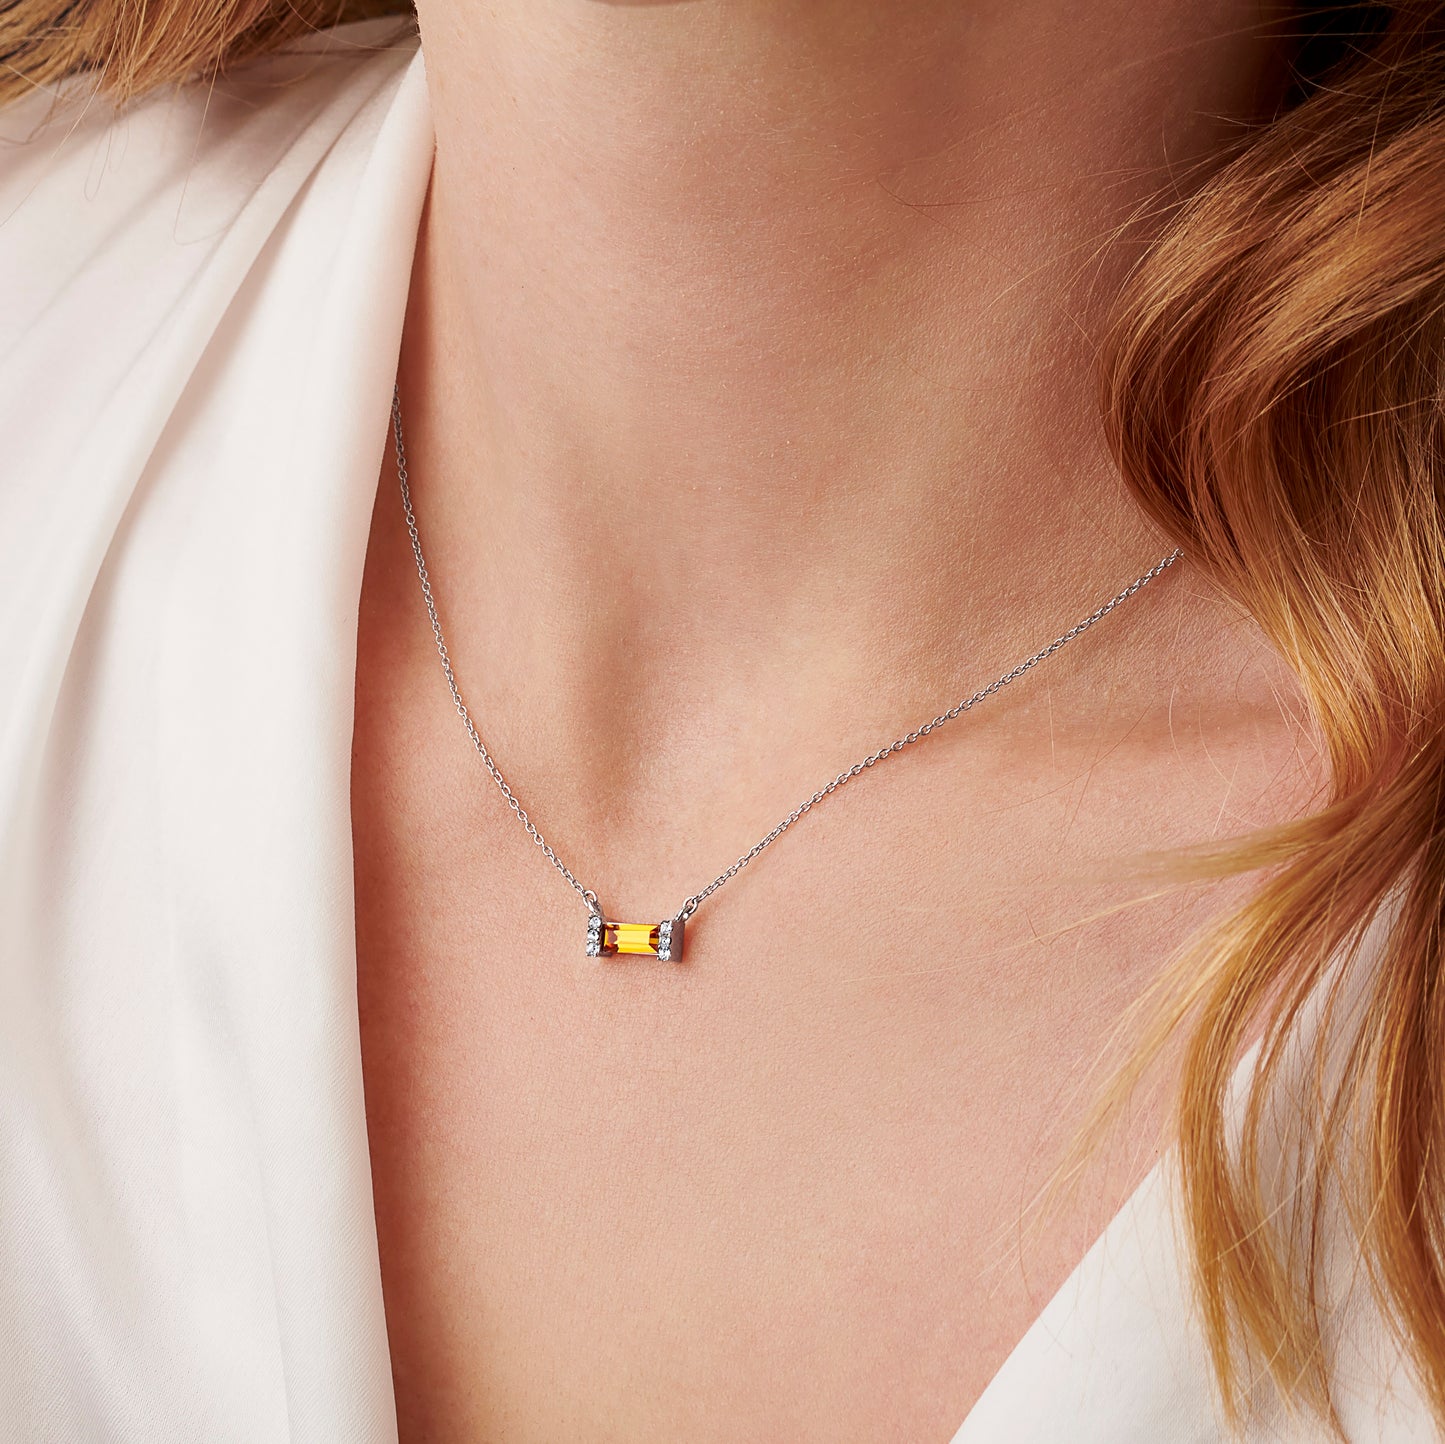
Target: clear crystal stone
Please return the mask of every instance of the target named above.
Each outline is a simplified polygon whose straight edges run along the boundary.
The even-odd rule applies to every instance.
[[[670,960],[670,950],[662,946],[659,950],[657,955],[659,959],[665,961]]]

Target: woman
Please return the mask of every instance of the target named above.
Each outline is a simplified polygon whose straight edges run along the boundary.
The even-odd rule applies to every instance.
[[[1428,1439],[1445,1421],[1441,964],[1445,855],[1445,485],[1440,440],[1445,28],[1435,5],[1276,13],[1246,0],[772,5],[419,0],[419,28],[249,0],[181,0],[141,14],[22,0],[0,22],[9,73],[0,176],[6,462],[0,487],[4,828],[0,1033],[0,1421],[18,1440],[1029,1440]]]

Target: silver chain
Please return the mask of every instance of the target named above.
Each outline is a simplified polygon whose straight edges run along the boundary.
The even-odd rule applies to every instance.
[[[991,683],[844,770],[800,804],[759,841],[698,892],[688,897],[673,917],[685,923],[702,902],[727,883],[820,802],[869,768],[919,741],[982,702],[1064,647],[1147,585],[1181,557],[1182,549],[1176,548],[1090,614]],[[584,886],[548,843],[516,797],[480,735],[459,690],[447,648],[423,554],[411,497],[402,428],[399,386],[393,386],[392,424],[397,468],[406,524],[421,588],[443,671],[456,709],[477,752],[506,801],[542,853],[595,915],[601,912],[596,892]]]

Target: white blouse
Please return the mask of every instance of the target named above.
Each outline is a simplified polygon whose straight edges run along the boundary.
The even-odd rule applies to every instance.
[[[99,100],[51,113],[53,96],[37,93],[0,114],[0,1435],[3,1440],[382,1444],[397,1437],[374,1226],[358,1040],[349,779],[358,598],[416,234],[434,144],[420,51],[395,21],[372,21],[303,41],[217,85],[155,95],[118,117]],[[1028,1331],[957,1431],[952,1444],[1197,1444],[1224,1439],[1172,1221],[1170,1176],[1162,1165],[1140,1187]],[[1341,1291],[1335,1373],[1340,1411],[1352,1441],[1432,1439],[1425,1410],[1359,1286]],[[1266,1403],[1250,1441],[1321,1438]]]

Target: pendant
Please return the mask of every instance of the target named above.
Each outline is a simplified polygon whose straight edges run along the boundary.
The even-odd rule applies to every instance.
[[[655,924],[610,922],[597,913],[592,913],[588,922],[586,952],[589,957],[623,955],[654,956],[664,961],[682,961],[685,921],[670,919]]]

